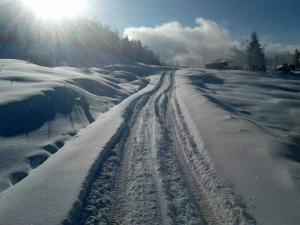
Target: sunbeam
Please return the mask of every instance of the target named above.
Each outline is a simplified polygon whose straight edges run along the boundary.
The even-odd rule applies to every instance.
[[[87,4],[86,0],[22,0],[25,5],[31,10],[39,17],[45,19],[54,19],[58,20],[64,18],[73,17],[79,15],[83,10],[87,8]]]

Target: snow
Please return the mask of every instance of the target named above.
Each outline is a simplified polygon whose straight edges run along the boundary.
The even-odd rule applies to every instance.
[[[94,123],[81,131],[71,140],[60,151],[54,155],[41,166],[34,170],[30,176],[22,181],[17,185],[4,192],[1,194],[0,211],[1,224],[12,224],[16,225],[31,224],[41,224],[48,225],[60,224],[65,220],[73,206],[78,198],[84,193],[84,183],[87,182],[87,176],[92,173],[89,169],[96,165],[95,160],[101,151],[120,126],[122,121],[121,117],[124,109],[129,103],[133,99],[138,95],[147,90],[148,88],[132,96],[124,102],[103,115]]]
[[[157,82],[156,76],[149,78],[151,82],[147,87],[132,95],[120,104],[102,115],[93,123],[85,128],[83,128],[72,138],[57,152],[50,157],[47,161],[38,167],[30,171],[30,175],[5,191],[1,193],[0,202],[0,224],[15,224],[13,225],[36,224],[67,224],[71,222],[72,218],[76,218],[76,214],[80,204],[80,200],[84,197],[90,181],[95,170],[98,166],[101,153],[104,148],[108,148],[113,142],[123,121],[122,116],[128,105],[136,98],[152,88],[153,84]],[[11,145],[17,138],[13,140],[1,140],[7,147]],[[17,156],[10,152],[5,152],[9,157],[15,160]],[[17,162],[13,162],[13,167],[16,167]],[[54,69],[47,69],[52,73]],[[69,71],[65,67],[64,72]],[[23,70],[22,65],[19,70]],[[26,152],[26,148],[21,150]],[[5,171],[5,168],[0,172]]]
[[[300,170],[298,158],[300,153],[295,151],[295,157],[285,157],[289,152],[290,147],[296,145],[287,140],[289,136],[299,134],[299,119],[295,116],[299,114],[299,77],[282,77],[275,75],[228,71],[224,72],[198,69],[177,70],[177,92],[178,98],[188,124],[200,146],[202,145],[212,161],[218,176],[228,183],[236,195],[240,196],[242,202],[247,206],[247,210],[258,224],[283,224],[287,225],[297,224],[300,217],[299,211],[300,203],[299,181],[298,176]]]
[[[98,224],[102,222],[121,222],[127,225],[142,224],[253,224],[291,225],[297,224],[300,218],[299,147],[300,80],[297,76],[237,71],[220,71],[200,69],[178,69],[146,65],[138,63],[106,65],[100,68],[81,68],[65,67],[47,68],[17,60],[0,60],[0,123],[0,225],[21,225]]]
[[[101,69],[99,68],[82,68],[62,67],[50,68],[38,66],[21,60],[0,59],[0,91],[1,91],[0,102],[0,192],[10,187],[15,184],[30,173],[35,168],[41,164],[55,153],[71,138],[81,129],[95,120],[99,115],[129,96],[147,85],[147,80],[135,74],[129,74],[120,67],[119,71]],[[136,66],[138,72],[138,68],[143,71],[146,66]]]
[[[188,181],[189,174],[185,166],[181,165],[179,158],[182,152],[180,148],[188,145],[182,144],[183,136],[177,136],[177,130],[173,121],[175,113],[172,109],[174,94],[174,71],[169,71],[162,74],[161,78],[154,89],[143,96],[133,103],[131,112],[128,116],[126,127],[118,144],[112,147],[107,153],[107,157],[103,162],[103,167],[96,175],[83,210],[79,224],[94,225],[101,223],[108,224],[131,224],[129,225],[150,224],[156,225],[165,224],[179,224],[202,225],[203,221],[199,209],[199,202],[194,198],[199,197],[199,191],[190,192],[193,185]]]

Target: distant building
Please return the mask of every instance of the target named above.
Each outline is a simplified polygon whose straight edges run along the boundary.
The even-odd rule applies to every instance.
[[[223,58],[225,59],[219,59],[209,63],[205,64],[205,68],[209,69],[213,69],[222,70],[231,69],[231,66],[230,68],[231,61],[229,59]]]

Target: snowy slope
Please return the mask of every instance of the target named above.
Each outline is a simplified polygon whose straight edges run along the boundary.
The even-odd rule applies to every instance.
[[[32,171],[60,149],[68,139],[75,135],[79,130],[95,120],[98,115],[106,111],[111,107],[118,103],[146,85],[148,81],[136,74],[123,71],[121,66],[118,71],[95,68],[50,68],[42,67],[22,61],[0,59],[0,93],[1,91],[0,101],[0,192],[17,183],[25,177]],[[140,70],[145,70],[141,65]]]
[[[187,120],[194,131],[195,135],[201,137],[201,141],[213,163],[219,176],[224,178],[245,204],[248,212],[252,215],[257,224],[266,224],[291,225],[298,224],[300,217],[299,210],[300,206],[299,159],[299,129],[300,79],[296,77],[290,77],[268,74],[259,74],[236,71],[228,71],[224,72],[209,70],[191,69],[177,72],[177,93]]]

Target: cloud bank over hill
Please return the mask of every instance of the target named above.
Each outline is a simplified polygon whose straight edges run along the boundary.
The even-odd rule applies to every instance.
[[[224,57],[224,55],[228,50],[231,43],[229,31],[213,21],[200,18],[196,18],[196,27],[185,27],[177,21],[170,22],[157,26],[153,28],[149,27],[141,27],[137,28],[133,27],[127,28],[124,33],[131,39],[140,39],[155,52],[156,52],[168,63],[193,66],[198,66],[218,57]]]
[[[196,24],[194,27],[189,27],[183,26],[179,21],[173,21],[154,27],[130,27],[124,30],[124,34],[128,36],[131,39],[140,39],[144,44],[149,46],[154,52],[158,53],[165,62],[169,64],[193,66],[197,67],[202,66],[206,63],[219,58],[223,58],[230,54],[230,47],[239,42],[232,39],[230,33],[227,29],[216,22],[199,17],[195,20]],[[287,45],[272,43],[266,43],[266,53],[272,55],[286,53],[288,51],[292,53],[296,48],[300,49],[300,45]]]

